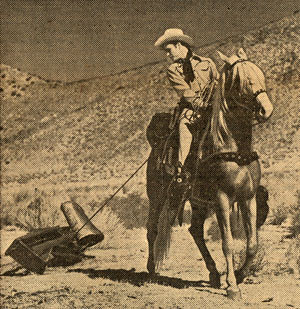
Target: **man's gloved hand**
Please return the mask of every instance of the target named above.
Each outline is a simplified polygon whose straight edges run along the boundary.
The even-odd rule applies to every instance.
[[[193,109],[193,110],[197,110],[199,108],[203,106],[203,101],[201,97],[197,95],[198,94],[194,91],[190,89],[186,89],[188,90],[185,90],[183,96],[185,100],[185,101],[189,103]]]
[[[191,104],[192,104],[196,96],[196,95],[195,91],[191,90],[192,89],[188,89],[184,91],[183,96],[186,102],[190,103]]]

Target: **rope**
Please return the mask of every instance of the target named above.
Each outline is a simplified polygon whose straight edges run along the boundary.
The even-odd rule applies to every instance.
[[[77,233],[85,227],[100,211],[109,203],[122,188],[135,176],[142,167],[146,164],[149,159],[148,157],[138,168],[121,186],[102,204],[99,208],[82,226],[77,232]]]

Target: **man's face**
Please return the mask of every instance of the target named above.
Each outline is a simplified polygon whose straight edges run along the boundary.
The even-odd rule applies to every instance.
[[[167,44],[164,48],[164,49],[166,52],[168,57],[174,62],[182,58],[182,54],[181,49],[180,50],[181,44],[179,43],[175,44]]]

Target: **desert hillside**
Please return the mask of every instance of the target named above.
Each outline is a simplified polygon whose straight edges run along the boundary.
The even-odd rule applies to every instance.
[[[176,104],[177,98],[167,80],[165,72],[166,63],[162,61],[109,76],[64,84],[58,81],[47,81],[4,65],[1,66],[1,126],[2,148],[1,163],[3,188],[31,184],[35,186],[76,183],[96,183],[117,177],[124,178],[134,171],[149,153],[149,148],[145,136],[145,129],[154,113],[160,111],[168,111]],[[220,68],[221,64],[215,51],[218,49],[228,55],[240,47],[244,48],[250,59],[260,66],[266,74],[268,90],[276,108],[271,120],[255,128],[255,149],[259,152],[264,169],[264,181],[273,182],[278,178],[282,183],[282,176],[295,184],[299,183],[299,149],[300,107],[299,103],[300,37],[300,13],[295,11],[294,15],[243,35],[199,49],[199,54],[213,58]],[[140,182],[144,181],[142,172]]]

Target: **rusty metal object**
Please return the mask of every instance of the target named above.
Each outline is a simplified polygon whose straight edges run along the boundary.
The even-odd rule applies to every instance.
[[[74,202],[67,201],[61,205],[61,209],[65,216],[68,223],[73,231],[76,232],[76,235],[78,243],[82,248],[86,248],[94,245],[100,242],[104,239],[104,235],[99,229],[95,227],[84,212],[81,206]]]
[[[30,271],[40,274],[44,273],[46,266],[64,266],[73,264],[81,261],[85,256],[82,252],[88,247],[90,247],[100,242],[104,239],[103,233],[92,224],[80,206],[73,202],[65,202],[60,206],[69,224],[69,227],[54,227],[37,229],[21,237],[15,239],[8,249],[6,250],[5,255],[11,256],[14,260]]]
[[[68,244],[74,242],[75,234],[70,227],[53,227],[47,228],[37,229],[21,237],[15,239],[8,249],[6,250],[5,254],[10,256],[25,268],[29,270],[39,274],[43,274],[47,265],[55,256],[53,254],[54,250],[62,244]]]

